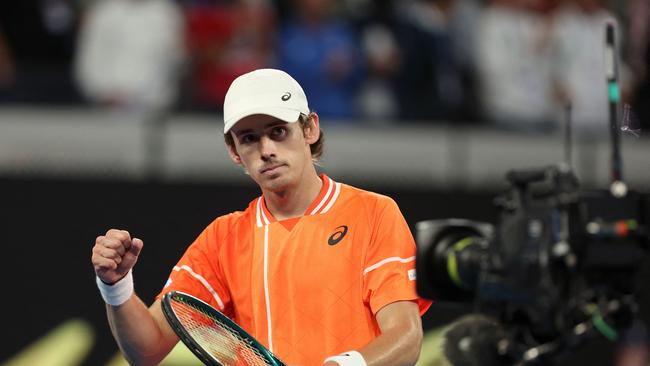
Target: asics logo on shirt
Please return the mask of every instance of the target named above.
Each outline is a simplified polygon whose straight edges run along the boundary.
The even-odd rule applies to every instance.
[[[338,227],[337,227],[335,232],[329,236],[328,240],[328,244],[331,246],[338,244],[345,236],[347,234],[348,228],[347,226],[343,225]]]
[[[291,97],[291,93],[289,92],[287,92],[283,94],[281,98],[282,101],[288,101]]]

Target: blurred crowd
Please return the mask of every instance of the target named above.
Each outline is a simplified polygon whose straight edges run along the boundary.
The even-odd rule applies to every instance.
[[[312,107],[326,122],[387,124],[405,121],[424,123],[487,123],[507,129],[536,132],[553,131],[563,121],[568,103],[575,126],[589,130],[605,130],[608,122],[608,90],[605,74],[605,24],[616,24],[622,101],[633,111],[629,128],[634,130],[650,119],[650,3],[646,0],[116,0],[21,0],[0,3],[0,103],[90,104],[158,114],[170,111],[220,111],[227,87],[237,75],[261,67],[281,68],[294,76],[304,87]]]

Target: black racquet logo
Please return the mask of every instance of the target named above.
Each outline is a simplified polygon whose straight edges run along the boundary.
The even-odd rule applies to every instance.
[[[344,238],[347,233],[348,229],[348,227],[344,225],[337,227],[335,232],[328,238],[328,245],[333,246],[337,244]]]

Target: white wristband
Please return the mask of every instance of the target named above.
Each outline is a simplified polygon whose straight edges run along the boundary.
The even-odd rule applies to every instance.
[[[367,366],[367,364],[362,356],[359,352],[355,351],[348,351],[336,356],[332,356],[325,359],[324,362],[328,362],[331,361],[336,363],[341,366]]]
[[[96,282],[102,297],[107,304],[114,306],[118,306],[123,304],[130,298],[133,293],[134,289],[132,272],[130,269],[126,276],[121,279],[113,285],[109,285],[103,282],[100,278],[96,276]]]

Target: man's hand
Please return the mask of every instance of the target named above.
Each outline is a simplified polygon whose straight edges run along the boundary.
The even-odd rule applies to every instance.
[[[367,364],[375,366],[411,366],[415,365],[419,356],[423,334],[418,304],[414,301],[398,301],[389,304],[380,309],[376,314],[376,318],[381,334],[368,344],[359,350]]]
[[[122,230],[111,229],[103,236],[97,236],[92,252],[92,261],[96,274],[104,283],[113,284],[117,282],[125,276],[134,266],[137,261],[140,252],[143,246],[143,241],[136,238],[131,238],[129,232]]]

